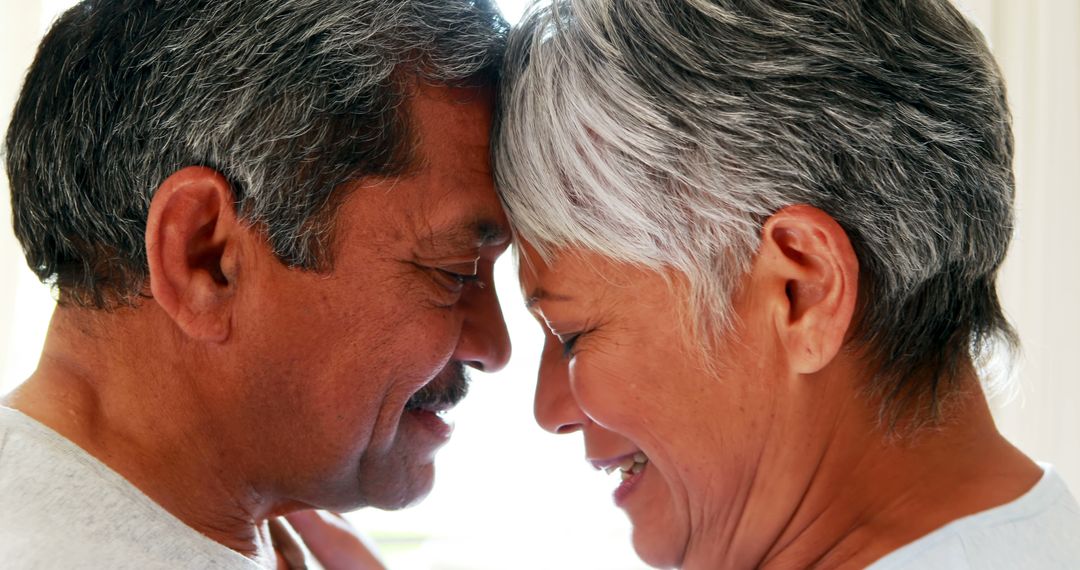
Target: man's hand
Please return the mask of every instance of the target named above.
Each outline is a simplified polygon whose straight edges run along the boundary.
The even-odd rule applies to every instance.
[[[358,532],[343,518],[339,515],[324,511],[308,510],[290,514],[285,517],[300,536],[309,550],[326,570],[386,570],[386,567],[377,556],[374,544]]]

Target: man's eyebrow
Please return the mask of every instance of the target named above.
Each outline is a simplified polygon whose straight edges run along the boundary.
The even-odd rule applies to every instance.
[[[563,301],[569,301],[573,299],[571,296],[561,294],[549,291],[538,287],[529,294],[526,301],[527,308],[531,309],[535,307],[540,301],[547,300],[558,302]]]
[[[475,222],[473,225],[481,246],[501,245],[510,241],[510,233],[508,228],[504,225],[490,219],[482,219]]]
[[[481,218],[461,222],[448,227],[435,230],[430,237],[431,242],[438,245],[447,244],[463,247],[483,247],[501,245],[508,242],[511,234],[506,226],[492,219],[486,218]]]

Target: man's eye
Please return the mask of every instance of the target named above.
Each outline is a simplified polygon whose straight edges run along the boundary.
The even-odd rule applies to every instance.
[[[434,280],[451,293],[459,293],[463,291],[466,286],[474,283],[482,287],[483,284],[476,270],[475,266],[470,264],[468,267],[459,266],[449,267],[435,267],[430,269]]]
[[[471,283],[479,283],[480,279],[478,274],[459,273],[442,268],[436,270],[452,284],[453,288],[460,289]]]

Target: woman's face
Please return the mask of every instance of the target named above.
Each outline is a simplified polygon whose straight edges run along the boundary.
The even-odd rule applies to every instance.
[[[745,505],[752,486],[768,486],[771,474],[759,472],[770,433],[779,414],[775,383],[763,380],[780,377],[765,322],[758,326],[746,318],[754,303],[753,294],[736,300],[734,309],[740,323],[729,335],[733,341],[709,353],[710,372],[702,365],[705,352],[688,335],[689,327],[678,311],[685,306],[684,285],[677,277],[671,286],[661,275],[581,251],[563,250],[548,267],[527,244],[522,250],[521,283],[530,309],[546,331],[536,393],[535,416],[543,428],[558,433],[583,432],[587,458],[596,468],[614,468],[615,503],[627,513],[634,527],[634,547],[643,560],[655,566],[681,566],[693,560],[714,560],[747,530]]]

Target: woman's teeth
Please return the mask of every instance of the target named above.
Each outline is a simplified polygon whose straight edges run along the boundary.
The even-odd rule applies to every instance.
[[[624,481],[641,472],[648,462],[647,456],[641,452],[637,452],[632,456],[628,456],[619,464],[611,466],[605,468],[605,472],[609,474],[613,473],[617,468],[620,472],[621,478]]]

